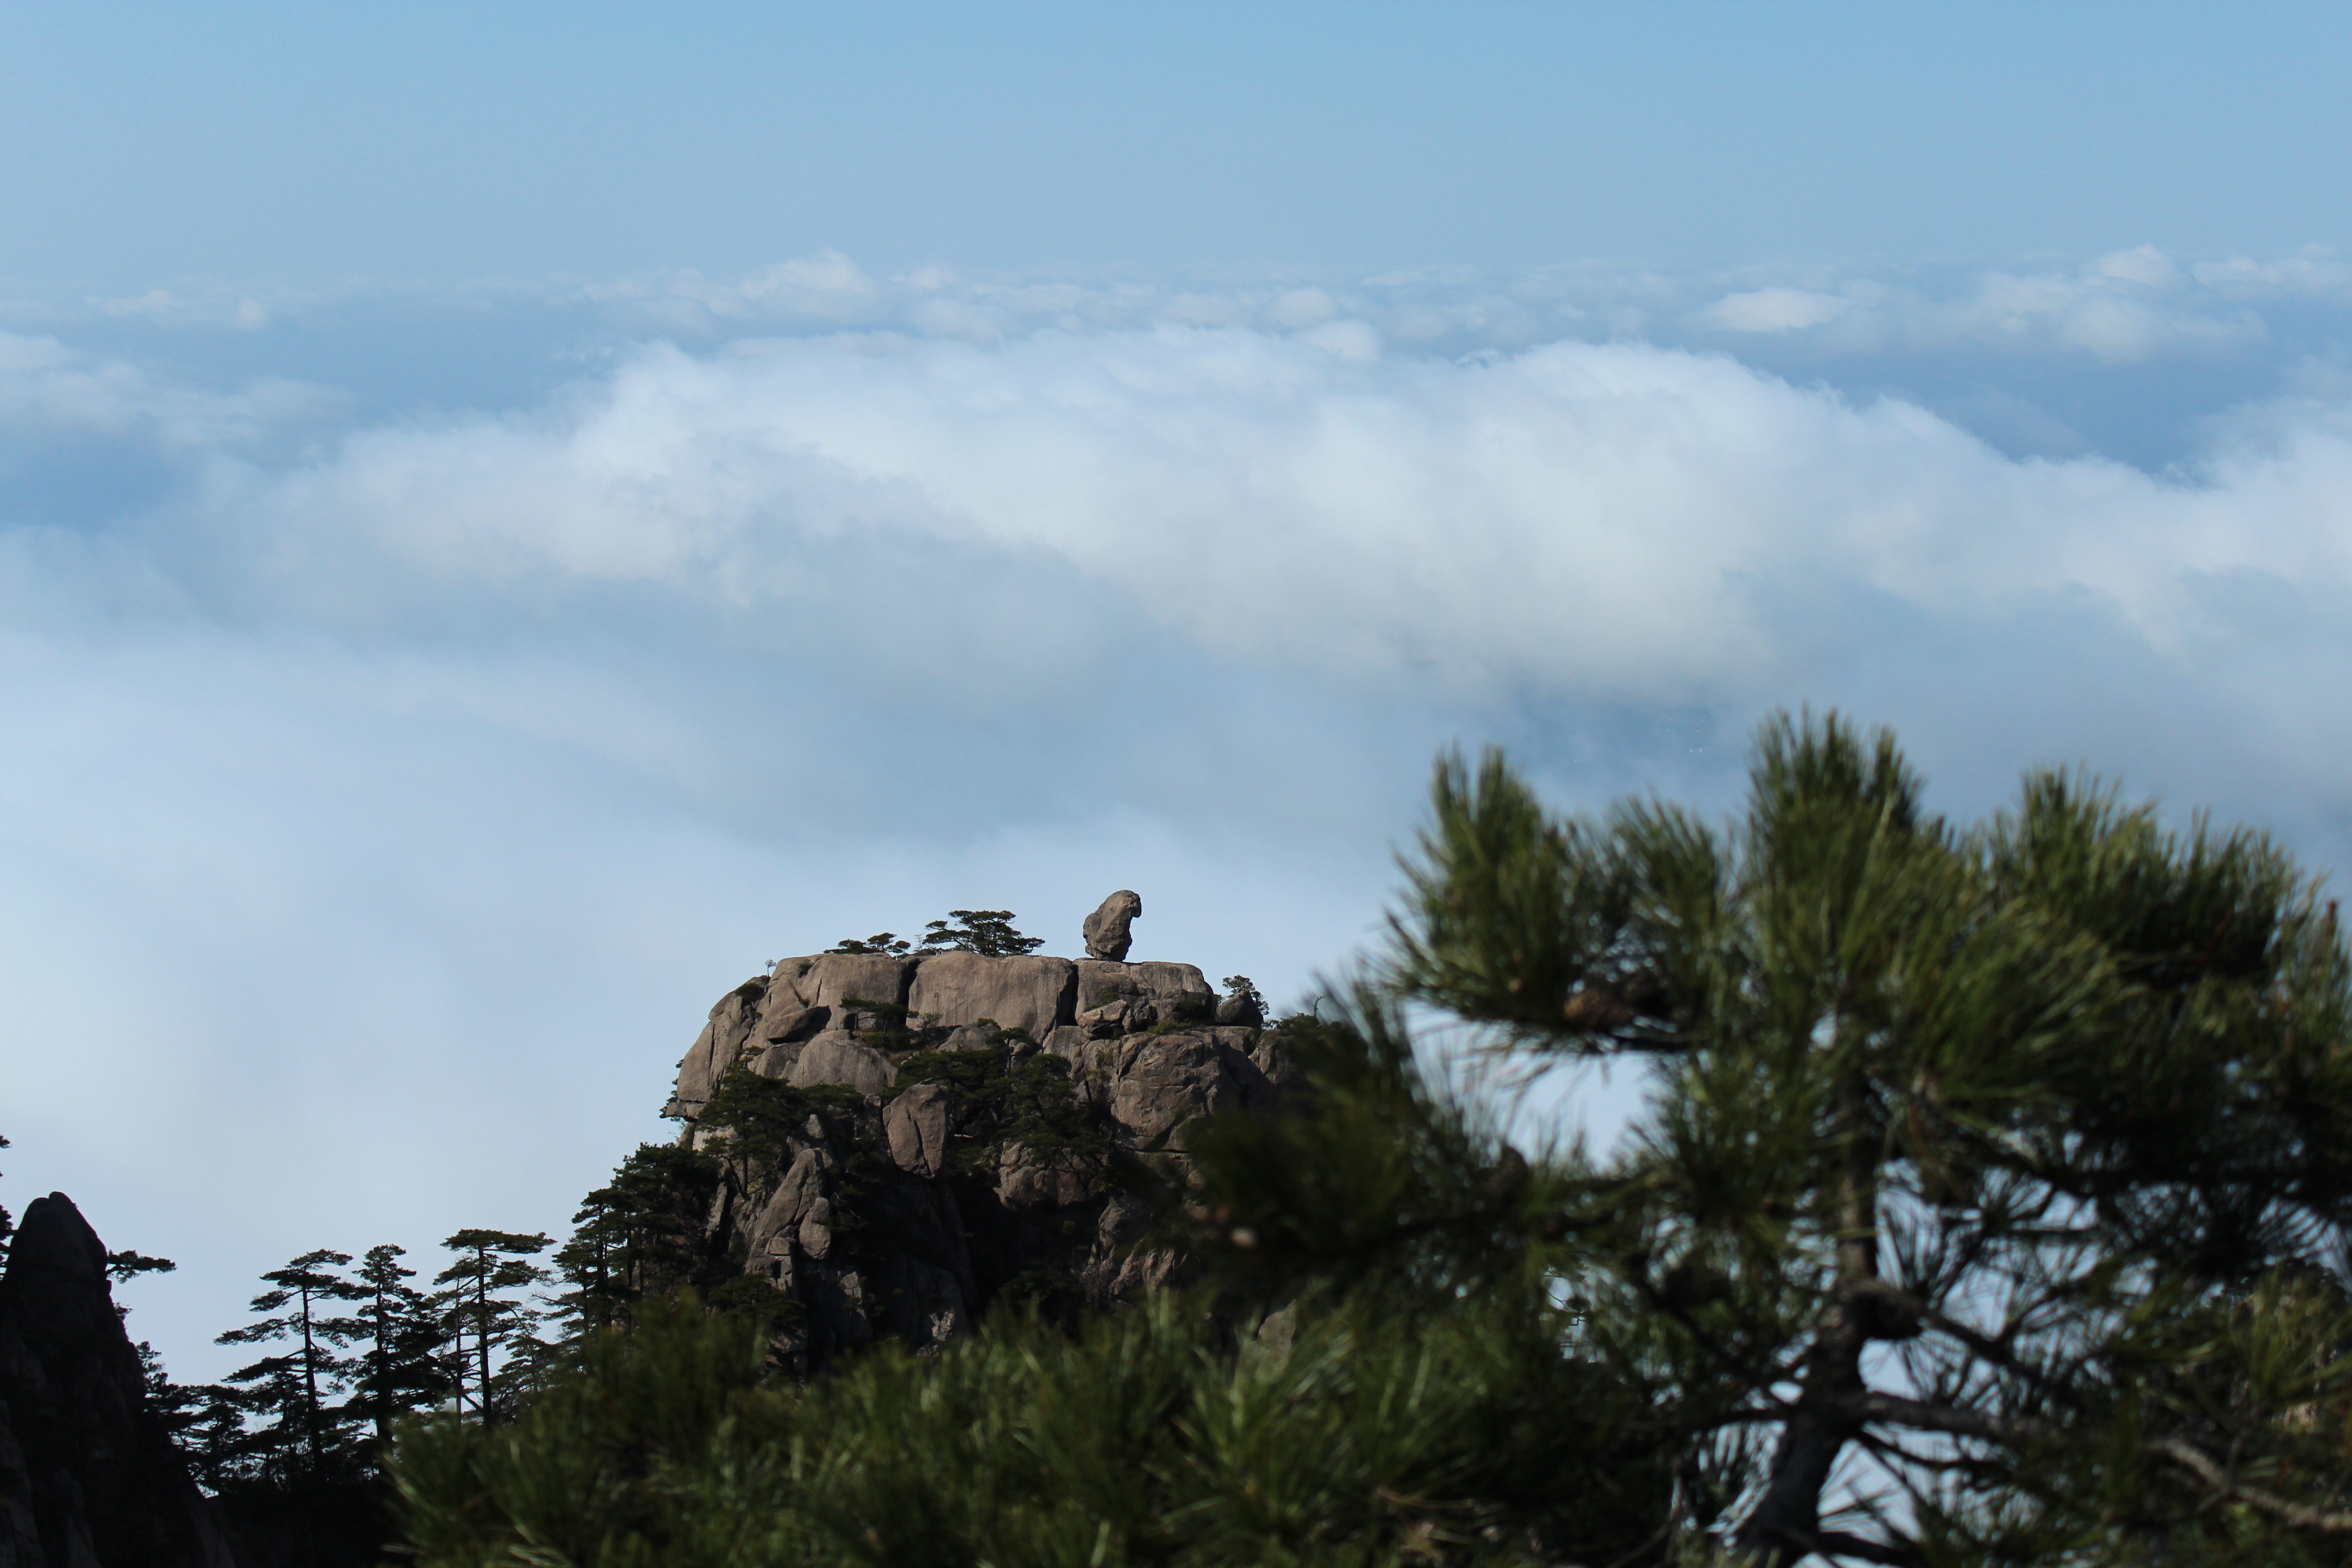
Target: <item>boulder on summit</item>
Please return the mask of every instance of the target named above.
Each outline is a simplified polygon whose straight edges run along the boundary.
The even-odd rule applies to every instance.
[[[1083,923],[1082,934],[1088,958],[1118,962],[1124,961],[1131,946],[1130,923],[1143,913],[1139,895],[1123,889],[1108,896]]]

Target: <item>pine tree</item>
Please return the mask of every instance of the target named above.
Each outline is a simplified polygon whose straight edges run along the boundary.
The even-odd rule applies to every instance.
[[[362,1291],[355,1316],[362,1324],[364,1348],[354,1361],[355,1380],[351,1412],[371,1425],[375,1455],[387,1452],[394,1418],[434,1405],[453,1394],[456,1379],[446,1316],[427,1295],[404,1283],[416,1273],[400,1264],[404,1249],[390,1243],[371,1247],[362,1258],[355,1281]]]
[[[634,1303],[683,1286],[716,1285],[713,1260],[700,1233],[718,1184],[719,1163],[710,1154],[673,1143],[640,1145],[614,1172],[611,1183],[590,1193],[573,1217],[575,1232],[555,1254],[556,1270],[571,1288],[559,1299],[558,1312],[583,1331],[625,1320]]]
[[[922,940],[911,949],[918,956],[950,951],[971,952],[991,956],[1028,954],[1043,944],[1043,939],[1023,936],[1013,925],[1013,910],[953,910],[947,919],[928,921]],[[904,956],[911,951],[909,942],[886,931],[863,939],[845,938],[826,952],[835,954]]]
[[[883,931],[863,939],[845,938],[825,952],[831,954],[888,956],[904,956],[911,947],[908,942],[889,931]]]
[[[2342,1266],[2352,1197],[2352,989],[2335,908],[2282,851],[2252,832],[2171,831],[2089,779],[2054,772],[2029,777],[2018,807],[1969,828],[1934,818],[1890,736],[1863,737],[1834,718],[1765,728],[1744,818],[1720,828],[1657,801],[1629,802],[1599,820],[1555,818],[1501,760],[1444,763],[1397,937],[1397,990],[1488,1026],[1508,1056],[1645,1063],[1654,1097],[1615,1164],[1580,1174],[1554,1222],[1570,1245],[1557,1267],[1592,1337],[1637,1352],[1695,1482],[1731,1521],[1718,1538],[1745,1562],[1782,1566],[1811,1553],[1874,1563],[2110,1559],[2303,1563],[2301,1543],[2352,1532],[2352,1310]]]
[[[1043,939],[1024,936],[1013,926],[1013,910],[953,910],[948,919],[929,921],[919,952],[964,951],[992,956],[1028,954],[1043,943]]]
[[[179,1384],[171,1379],[159,1353],[144,1340],[134,1346],[140,1363],[149,1408],[186,1458],[194,1476],[206,1489],[216,1492],[234,1483],[240,1476],[249,1449],[239,1391],[219,1384]]]
[[[263,1426],[246,1435],[257,1472],[278,1479],[323,1477],[341,1457],[351,1417],[328,1401],[341,1389],[353,1366],[340,1352],[365,1331],[362,1320],[334,1312],[334,1306],[364,1299],[362,1289],[331,1270],[350,1264],[351,1255],[318,1248],[261,1277],[274,1288],[253,1300],[249,1310],[268,1317],[216,1336],[215,1343],[240,1345],[287,1342],[289,1349],[235,1372],[226,1380],[248,1412],[264,1417]]]
[[[107,1254],[106,1263],[110,1279],[115,1283],[121,1283],[144,1273],[174,1271],[178,1265],[172,1259],[143,1255],[133,1250],[126,1249]]]
[[[539,1347],[532,1331],[541,1314],[529,1300],[513,1293],[548,1281],[549,1270],[527,1260],[552,1245],[551,1237],[469,1227],[454,1234],[441,1245],[459,1257],[435,1278],[434,1284],[446,1288],[439,1296],[466,1370],[473,1378],[469,1388],[461,1372],[457,1394],[485,1420],[501,1410],[503,1384],[493,1374],[501,1357],[528,1356]]]

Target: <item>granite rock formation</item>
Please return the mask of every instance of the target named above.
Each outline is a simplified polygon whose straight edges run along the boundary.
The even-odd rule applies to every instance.
[[[200,1493],[168,1434],[148,1408],[140,1362],[112,1303],[104,1246],[69,1199],[55,1193],[29,1204],[0,1280],[0,1568],[235,1568],[236,1561],[211,1505]]]
[[[1248,1008],[1247,1022],[1218,1023],[1219,997],[1192,964],[949,952],[900,957],[835,952],[785,960],[721,996],[679,1068],[667,1115],[685,1121],[684,1140],[726,1156],[706,1240],[779,1293],[779,1353],[805,1371],[884,1334],[922,1350],[965,1331],[991,1303],[1010,1294],[1051,1311],[1113,1306],[1167,1280],[1181,1260],[1145,1246],[1155,1192],[1183,1173],[1185,1131],[1196,1117],[1270,1100],[1285,1071],[1276,1038]],[[783,1088],[761,1091],[785,1110],[790,1135],[753,1147],[705,1111],[737,1068]]]
[[[1143,913],[1139,895],[1123,889],[1112,894],[1085,921],[1082,932],[1088,958],[1123,963],[1131,949],[1130,923]]]

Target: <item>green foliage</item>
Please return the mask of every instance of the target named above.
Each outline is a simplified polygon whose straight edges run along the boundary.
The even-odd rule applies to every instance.
[[[759,1276],[737,1272],[719,1279],[699,1295],[702,1301],[713,1314],[741,1319],[765,1336],[772,1336],[805,1320],[805,1307]]]
[[[1595,1394],[1591,1373],[1557,1354],[1555,1318],[1524,1295],[1412,1321],[1345,1303],[1237,1338],[1181,1295],[1087,1326],[1075,1340],[1016,1319],[923,1363],[884,1350],[805,1391],[761,1384],[759,1339],[745,1324],[709,1319],[688,1300],[643,1319],[634,1337],[592,1336],[576,1373],[550,1386],[509,1429],[439,1418],[405,1434],[397,1468],[410,1539],[427,1568],[534,1560],[594,1568],[861,1564],[1341,1564],[1534,1563],[1573,1552],[1603,1562],[1638,1547],[1671,1482],[1658,1464],[1629,1466],[1616,1454],[1638,1412]]]
[[[852,997],[844,999],[843,1007],[856,1026],[848,1031],[859,1041],[892,1056],[914,1047],[919,1039],[907,1005],[895,1002]]]
[[[1147,1032],[1155,1035],[1165,1035],[1197,1027],[1213,1021],[1215,1004],[1212,998],[1195,994],[1180,994],[1160,999],[1155,1005],[1160,1015]]]
[[[948,1123],[951,1169],[993,1172],[1001,1151],[1018,1144],[1026,1158],[1043,1168],[1075,1171],[1097,1169],[1108,1144],[1086,1106],[1072,1093],[1066,1064],[1061,1058],[1036,1051],[1025,1030],[996,1028],[992,1019],[980,1021],[990,1030],[985,1048],[920,1051],[909,1057],[899,1066],[898,1091],[926,1082],[950,1089]]]
[[[1653,1062],[1654,1098],[1624,1156],[1561,1210],[1576,1252],[1561,1277],[1612,1336],[1648,1346],[1661,1398],[1737,1507],[1727,1541],[1763,1562],[1790,1563],[1811,1547],[1887,1561],[2044,1560],[2071,1551],[2200,1562],[2282,1550],[2352,1496],[2343,1404],[2331,1404],[2352,1322],[2298,1281],[2336,1279],[2352,1198],[2352,1079],[2346,956],[2330,906],[2285,855],[2252,833],[2172,832],[2088,780],[2053,773],[2029,778],[2018,808],[1969,829],[1932,818],[1891,737],[1862,737],[1834,718],[1765,727],[1745,818],[1719,829],[1659,802],[1627,803],[1600,820],[1554,819],[1498,758],[1442,763],[1391,972],[1398,990],[1491,1026],[1507,1048]],[[2257,1363],[2316,1378],[2294,1420],[2258,1395]],[[1837,1491],[1879,1500],[1848,1532],[1822,1511]],[[1705,1434],[1735,1415],[1755,1436],[1740,1449]]]
[[[635,1302],[684,1287],[709,1284],[714,1261],[701,1230],[720,1179],[719,1163],[711,1154],[675,1143],[642,1144],[614,1171],[611,1183],[590,1193],[573,1216],[574,1232],[554,1256],[557,1271],[570,1288],[558,1300],[557,1313],[583,1332],[625,1320]],[[773,1116],[761,1116],[761,1126],[772,1131]]]
[[[889,956],[904,956],[911,944],[891,932],[884,931],[865,939],[846,938],[825,952],[832,954]]]
[[[747,1059],[739,1061],[723,1073],[698,1122],[715,1131],[710,1145],[717,1156],[734,1165],[740,1184],[752,1186],[754,1174],[783,1159],[793,1140],[804,1137],[812,1117],[856,1115],[864,1106],[856,1090],[835,1085],[795,1086],[757,1073]]]
[[[963,951],[992,956],[1020,955],[1030,952],[1043,944],[1043,939],[1024,936],[1013,926],[1013,915],[1010,910],[951,910],[949,919],[929,921],[921,945],[924,952]]]
[[[1894,742],[1829,718],[1765,727],[1743,816],[1720,826],[1650,799],[1591,818],[1556,817],[1500,758],[1443,761],[1387,964],[1330,1016],[1285,1019],[1272,1040],[1307,1086],[1183,1130],[1192,1165],[1158,1240],[1181,1246],[1203,1283],[1118,1316],[1055,1328],[1003,1314],[928,1361],[877,1349],[803,1389],[764,1381],[756,1279],[714,1313],[689,1298],[641,1307],[635,1334],[592,1333],[508,1428],[436,1417],[404,1439],[399,1480],[422,1563],[943,1564],[1792,1563],[1806,1557],[1944,1567],[2054,1563],[2317,1568],[2352,1539],[2352,960],[2314,882],[2260,836],[2163,823],[2079,775],[2032,776],[2013,810],[1972,826],[1937,819]],[[1614,1156],[1511,1149],[1482,1100],[1425,1066],[1402,1022],[1412,1003],[1448,1010],[1516,1062],[1614,1065],[1646,1087],[1645,1106]],[[1103,1154],[1053,1060],[1003,1035],[986,1052],[916,1051],[898,1080],[946,1088],[957,1165],[976,1173],[1008,1142]],[[741,1086],[731,1104],[764,1158],[866,1112]]]
[[[1353,1013],[1329,1020],[1303,1013],[1277,1023],[1274,1035],[1306,1085],[1276,1108],[1210,1117],[1187,1131],[1194,1161],[1192,1204],[1176,1213],[1170,1239],[1263,1306],[1316,1289],[1391,1292],[1400,1302],[1500,1288],[1544,1275],[1551,1260],[1546,1244],[1559,1239],[1559,1213],[1590,1181],[1579,1167],[1528,1163],[1473,1108],[1428,1079],[1392,1007],[1369,988],[1357,993]]]

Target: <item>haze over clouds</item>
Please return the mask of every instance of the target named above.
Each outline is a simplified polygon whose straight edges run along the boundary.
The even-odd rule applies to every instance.
[[[2352,869],[2352,236],[2307,201],[2346,146],[2326,11],[2234,32],[2173,11],[1916,6],[1858,29],[1834,6],[1769,28],[1715,8],[1509,8],[1442,29],[1406,8],[1174,9],[1121,24],[1096,7],[1013,6],[985,29],[936,6],[913,28],[816,5],[646,38],[593,7],[543,28],[420,7],[401,29],[259,6],[226,28],[99,6],[115,31],[28,13],[0,19],[0,178],[19,241],[0,254],[0,1113],[6,1203],[67,1189],[110,1240],[184,1261],[124,1290],[179,1377],[209,1376],[257,1273],[313,1246],[431,1245],[461,1224],[548,1229],[639,1138],[708,1003],[771,957],[973,906],[1011,908],[1056,951],[1110,888],[1142,890],[1138,952],[1250,974],[1289,1003],[1372,937],[1438,749],[1507,743],[1567,806],[1643,789],[1725,805],[1759,714],[1805,702],[1895,724],[1950,811],[1996,805],[2028,764],[2084,761],[2141,791],[2275,828],[2318,866]]]

